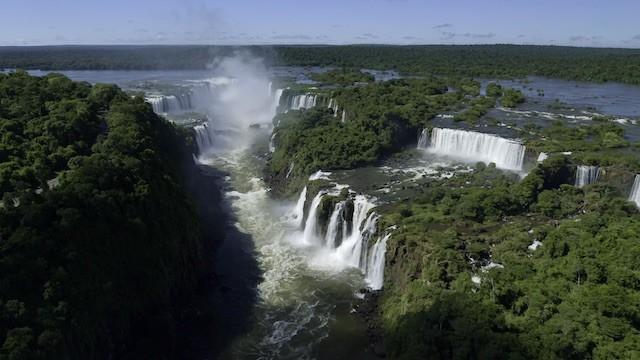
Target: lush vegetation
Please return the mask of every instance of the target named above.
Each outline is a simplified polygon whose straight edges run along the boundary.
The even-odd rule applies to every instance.
[[[504,89],[501,100],[501,105],[507,108],[514,108],[518,105],[523,103],[526,99],[520,90],[510,89]]]
[[[352,69],[342,68],[320,73],[315,73],[311,75],[311,78],[316,81],[327,84],[335,84],[345,86],[357,83],[369,83],[374,81],[375,79],[373,75],[363,72],[357,69]]]
[[[640,229],[640,212],[625,198],[640,166],[637,145],[625,139],[624,128],[606,118],[598,118],[589,126],[549,121],[547,128],[529,124],[518,129],[529,150],[529,157],[545,151],[551,156],[522,179],[479,163],[474,172],[428,182],[415,189],[417,195],[403,202],[381,206],[376,210],[383,214],[378,231],[393,229],[387,248],[384,291],[379,299],[381,325],[385,333],[388,356],[400,359],[434,358],[597,359],[640,357],[640,274],[633,265],[640,252],[637,233]],[[351,168],[371,163],[415,140],[415,134],[440,112],[455,113],[454,120],[474,124],[496,105],[515,108],[525,100],[522,92],[489,83],[483,96],[478,82],[466,79],[440,79],[391,81],[359,87],[319,90],[325,99],[334,98],[340,113],[346,111],[346,123],[334,117],[332,110],[323,108],[285,113],[276,118],[276,149],[267,169],[274,178],[299,190],[309,174],[317,170]],[[599,182],[581,189],[574,186],[577,165],[600,165]],[[325,222],[340,197],[327,196],[320,205],[319,218]],[[312,195],[323,184],[309,183]]]
[[[276,65],[327,66],[386,70],[394,69],[406,74],[431,74],[488,78],[519,77],[535,75],[575,80],[596,81],[615,81],[640,85],[640,49],[584,48],[549,46],[485,45],[454,46],[450,45],[398,46],[370,45],[350,46],[251,46],[242,48],[266,59],[268,63]],[[233,54],[239,47],[209,46],[60,46],[56,47],[0,47],[0,68],[57,69],[204,69],[212,60],[212,53],[221,56]]]
[[[624,138],[624,128],[617,124],[608,121],[598,122],[591,125],[567,126],[563,121],[554,121],[548,127],[542,128],[534,126],[524,127],[530,132],[523,135],[529,140],[528,145],[540,151],[548,152],[585,151],[597,152],[612,149],[626,148],[631,146],[631,143]]]
[[[433,358],[518,359],[631,359],[640,357],[640,274],[636,265],[640,252],[640,212],[606,181],[581,189],[571,186],[573,171],[567,157],[551,157],[520,182],[493,168],[479,164],[474,173],[432,183],[417,190],[422,194],[406,202],[379,209],[385,213],[380,229],[396,225],[387,247],[385,286],[381,307],[388,352],[392,358],[403,359]],[[542,243],[536,248],[530,246],[538,241]]]
[[[290,112],[278,115],[274,121],[277,125],[274,130],[276,147],[267,169],[274,190],[288,192],[298,190],[309,175],[317,170],[344,169],[372,163],[386,155],[416,141],[417,135],[432,117],[451,108],[464,98],[464,91],[448,92],[446,84],[442,79],[396,80],[359,87],[340,89],[324,96],[334,98],[339,107],[338,116],[334,114],[332,109],[322,108]],[[340,121],[342,111],[346,111],[345,122]]]
[[[640,172],[640,153],[637,145],[625,139],[624,128],[618,124],[611,122],[606,118],[589,125],[568,125],[561,121],[554,121],[548,127],[542,128],[532,125],[524,126],[521,136],[526,142],[527,148],[534,153],[543,152],[550,154],[570,153],[572,158],[576,163],[584,165],[596,165],[608,169],[600,175],[605,177],[611,182],[618,182],[617,186],[620,190],[633,174]]]
[[[459,121],[463,121],[471,123],[475,122],[483,116],[487,114],[487,112],[495,106],[496,102],[496,98],[489,96],[481,96],[471,100],[467,109],[464,110],[455,115],[454,120]]]
[[[277,125],[274,130],[276,147],[268,165],[267,172],[274,190],[287,194],[298,191],[309,175],[318,170],[347,169],[372,163],[415,142],[419,134],[437,114],[455,112],[454,120],[473,124],[495,107],[497,101],[515,106],[525,100],[521,92],[513,89],[505,89],[495,84],[489,84],[486,96],[480,96],[480,83],[469,79],[428,78],[424,79],[399,79],[355,87],[344,87],[332,90],[320,89],[311,90],[318,96],[318,104],[316,108],[279,114],[273,121]],[[285,99],[299,93],[300,89],[287,89],[283,95]],[[336,102],[338,112],[325,108],[331,98]],[[345,121],[341,122],[343,112]]]
[[[185,190],[184,167],[193,150],[184,133],[154,114],[150,106],[140,97],[132,98],[114,86],[72,82],[64,76],[53,74],[40,78],[18,72],[7,75],[0,74],[0,185],[3,195],[0,211],[0,359],[117,358],[125,356],[170,357],[175,348],[175,333],[180,299],[188,298],[202,269],[202,241],[196,210]]]

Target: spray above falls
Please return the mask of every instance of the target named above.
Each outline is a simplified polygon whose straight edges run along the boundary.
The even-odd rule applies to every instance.
[[[522,171],[523,168],[524,158],[526,148],[522,143],[495,135],[463,130],[446,128],[433,128],[429,138],[429,132],[424,130],[421,135],[418,142],[418,147],[439,155],[450,156],[465,161],[478,161],[486,163],[495,163],[496,167],[502,169],[516,171]]]
[[[278,109],[283,90],[274,88],[265,65],[261,61],[243,53],[239,53],[235,56],[221,59],[212,65],[214,77],[208,80],[194,81],[194,89],[202,88],[207,90],[197,91],[197,104],[206,104],[206,106],[197,106],[206,113],[208,120],[204,124],[194,127],[200,155],[221,149],[240,148],[248,146],[253,142],[257,129],[271,127],[273,118]]]

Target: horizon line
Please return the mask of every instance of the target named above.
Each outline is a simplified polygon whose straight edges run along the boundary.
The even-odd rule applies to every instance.
[[[317,46],[336,47],[359,46],[392,46],[399,47],[422,46],[449,46],[453,47],[474,46],[501,46],[544,47],[558,47],[585,49],[609,49],[632,50],[640,50],[640,47],[594,46],[569,45],[561,44],[529,44],[507,43],[474,43],[462,44],[440,43],[345,43],[341,44],[321,43],[263,43],[241,44],[181,44],[177,43],[169,44],[138,44],[132,43],[86,44],[68,43],[70,44],[46,44],[0,45],[0,48],[16,48],[59,47],[163,47],[266,47],[270,46],[279,47],[285,47],[290,46],[294,47]]]

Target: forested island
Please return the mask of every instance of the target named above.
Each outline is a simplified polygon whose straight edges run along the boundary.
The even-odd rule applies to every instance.
[[[210,65],[212,53],[221,57],[230,55],[239,50],[244,50],[267,60],[270,65],[289,66],[325,66],[387,70],[393,69],[405,74],[420,75],[438,75],[497,78],[509,78],[535,75],[565,79],[602,82],[613,81],[640,85],[640,49],[593,48],[523,45],[421,45],[399,46],[386,45],[312,46],[288,46],[284,45],[262,46],[155,46],[51,46],[29,47],[0,47],[0,68],[15,68],[53,70],[124,70],[205,69]]]
[[[209,253],[223,236],[218,190],[209,181],[203,182],[192,160],[195,149],[191,132],[173,125],[157,115],[143,98],[130,96],[113,85],[74,82],[58,73],[36,78],[20,71],[0,76],[0,187],[3,195],[0,205],[0,359],[166,358],[179,356],[185,321],[196,311],[196,287],[211,267]],[[200,215],[208,217],[206,225],[200,222]]]

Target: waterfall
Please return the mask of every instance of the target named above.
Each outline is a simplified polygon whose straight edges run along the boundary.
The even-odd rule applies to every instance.
[[[211,148],[213,144],[211,132],[209,130],[208,124],[195,125],[194,129],[196,137],[196,141],[199,150],[201,154],[207,149]]]
[[[418,142],[418,146],[417,144],[418,149],[427,149],[429,144],[429,133],[427,128],[423,129],[419,137]]]
[[[153,96],[146,97],[146,101],[150,103],[154,111],[158,114],[163,114],[180,112],[191,108],[191,100],[189,94],[182,94],[177,96],[173,95],[163,96],[165,95]]]
[[[336,204],[329,221],[325,238],[325,244],[332,248],[336,248],[339,244],[339,236],[343,236],[338,232],[342,229],[342,225],[344,222],[344,212],[345,202],[341,201]]]
[[[634,181],[629,198],[629,201],[633,201],[640,209],[640,174],[637,174]]]
[[[145,100],[151,104],[155,113],[160,114],[167,114],[178,113],[193,110],[204,110],[208,109],[214,95],[214,89],[222,84],[214,82],[207,81],[205,82],[199,82],[189,87],[188,91],[175,95],[148,95]]]
[[[331,98],[327,107],[333,110],[334,117],[337,117],[339,108],[337,102],[334,98]]]
[[[210,80],[208,81],[200,82],[193,85],[190,90],[188,94],[189,98],[189,110],[198,110],[203,111],[207,110],[211,106],[212,100],[216,95],[216,89],[227,85],[226,83],[222,83],[215,81]]]
[[[317,100],[317,95],[308,93],[306,94],[292,96],[289,100],[288,106],[287,110],[293,110],[308,109],[316,106]]]
[[[383,286],[385,261],[386,245],[389,238],[390,238],[391,234],[387,234],[383,237],[378,239],[371,249],[371,253],[368,260],[366,271],[366,280],[372,290],[380,290]]]
[[[430,139],[430,143],[428,150],[436,154],[456,157],[466,161],[481,161],[487,163],[495,163],[497,168],[518,171],[522,170],[525,152],[525,147],[520,142],[503,138],[495,135],[463,130],[444,128],[433,128]]]
[[[317,211],[323,197],[326,193],[321,191],[313,199],[309,209],[309,213],[307,217],[304,229],[303,238],[303,244],[313,244],[318,242],[318,230]]]
[[[310,181],[321,180],[321,179],[326,180],[330,180],[329,176],[333,173],[329,172],[324,172],[321,170],[319,170],[313,174],[309,176],[308,180]]]
[[[290,165],[285,177],[287,179],[289,178],[293,171],[295,167],[295,163],[292,162]]]
[[[196,82],[191,87],[190,91],[180,98],[186,99],[176,105],[166,105],[165,103],[175,97],[171,96],[155,97],[147,99],[158,113],[175,112],[165,110],[172,109],[176,106],[183,110],[187,109],[202,110],[212,119],[206,124],[194,126],[200,155],[211,151],[214,146],[221,149],[230,146],[236,146],[248,137],[243,137],[245,129],[253,124],[243,124],[243,121],[253,120],[259,125],[264,125],[272,121],[278,110],[283,89],[277,89],[273,92],[273,84],[259,81],[248,80],[244,82],[226,78],[213,78]],[[241,87],[254,87],[265,85],[267,96],[256,96],[248,98],[240,94]],[[275,151],[275,133],[273,133],[268,147],[271,152]]]
[[[538,157],[537,160],[538,163],[540,163],[547,159],[548,158],[548,154],[544,152],[541,152]]]
[[[307,191],[307,187],[305,186],[302,191],[290,216],[293,221],[293,223],[296,227],[301,229],[303,225],[304,215],[304,206],[306,199]]]
[[[383,276],[387,236],[377,239],[370,249],[369,243],[376,233],[376,227],[379,217],[375,212],[371,211],[375,205],[367,196],[351,192],[347,199],[336,203],[328,220],[325,231],[319,228],[318,210],[324,196],[338,196],[343,187],[337,185],[334,189],[321,191],[312,200],[304,227],[302,237],[302,244],[316,246],[331,255],[325,261],[332,264],[339,263],[348,267],[357,268],[365,275],[365,279],[372,289],[377,290],[381,288]],[[296,218],[300,218],[304,208],[304,200],[307,195],[306,187],[301,194],[293,213]],[[350,204],[354,207],[352,214],[346,210]]]
[[[272,84],[270,81],[269,86],[269,96],[273,97],[273,101],[271,107],[271,113],[275,116],[278,112],[280,105],[281,98],[284,91],[284,89],[278,89],[277,88],[275,92],[272,91]]]
[[[277,132],[273,132],[270,138],[269,145],[269,150],[272,154],[275,151],[276,147],[275,140]]]
[[[378,216],[373,212],[368,215],[369,211],[375,206],[363,195],[357,195],[354,200],[354,210],[352,218],[352,229],[350,234],[344,238],[340,246],[336,249],[340,258],[350,266],[359,268],[364,270],[366,262],[367,241],[374,231]]]
[[[576,175],[575,186],[581,188],[592,183],[596,182],[599,176],[600,170],[598,166],[592,166],[578,165],[576,171]]]
[[[271,105],[271,110],[272,118],[276,116],[280,107],[280,103],[281,99],[284,89],[277,89],[273,95],[271,90],[272,84],[270,81],[269,86],[269,95],[273,97],[273,101]],[[276,145],[275,143],[276,133],[278,132],[273,132],[270,139],[269,146],[269,150],[272,154],[275,150]]]
[[[346,111],[344,110],[343,109],[342,114],[341,122],[344,123],[346,122]]]

